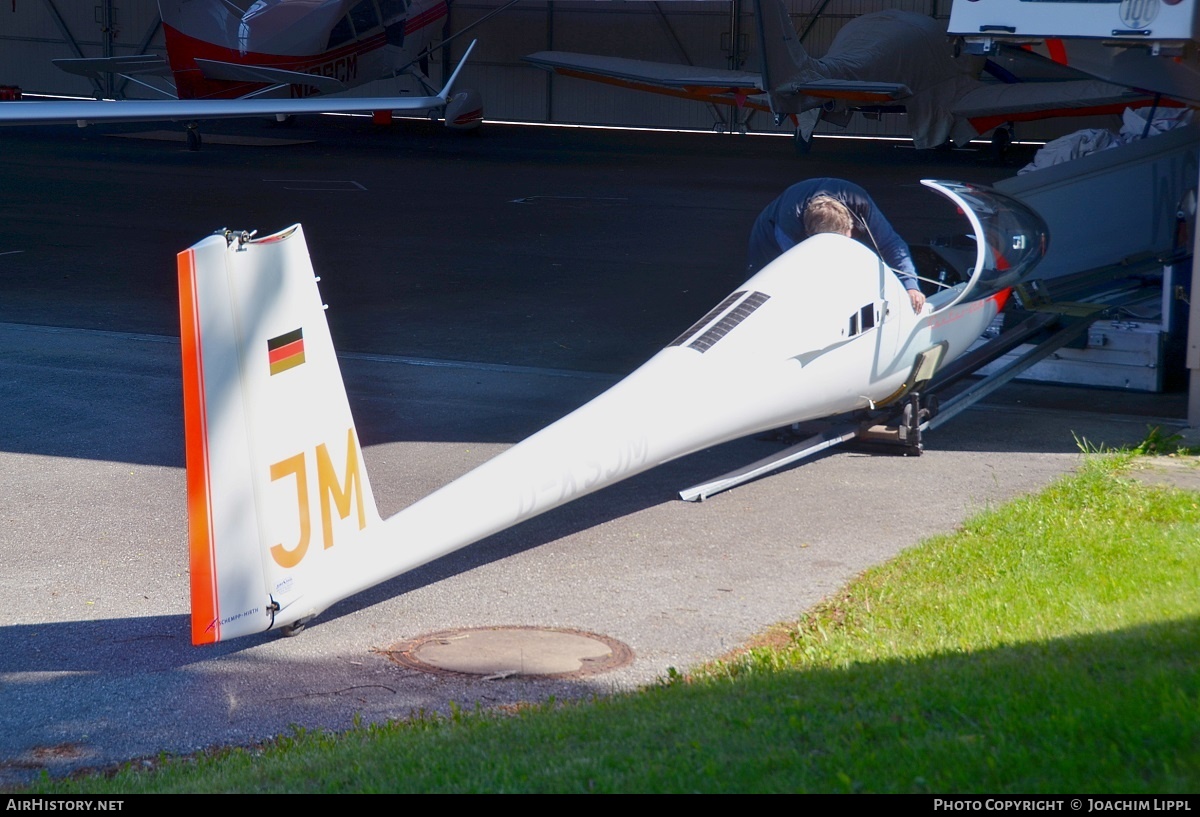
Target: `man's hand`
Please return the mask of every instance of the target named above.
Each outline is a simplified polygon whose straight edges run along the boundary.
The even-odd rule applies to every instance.
[[[923,293],[919,290],[907,290],[911,303],[914,312],[919,314],[924,306],[926,299]]]

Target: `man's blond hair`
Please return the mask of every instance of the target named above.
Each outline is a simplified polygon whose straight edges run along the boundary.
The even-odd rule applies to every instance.
[[[820,195],[813,198],[808,202],[803,214],[803,221],[806,232],[810,236],[822,233],[832,233],[851,236],[854,226],[853,216],[845,204],[829,196]]]

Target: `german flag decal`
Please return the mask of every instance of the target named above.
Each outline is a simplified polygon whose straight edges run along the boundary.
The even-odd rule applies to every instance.
[[[270,374],[274,375],[305,363],[304,345],[302,329],[297,329],[274,338],[267,340]]]

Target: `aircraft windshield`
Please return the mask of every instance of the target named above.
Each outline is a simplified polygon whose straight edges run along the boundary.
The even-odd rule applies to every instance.
[[[953,201],[971,222],[976,244],[976,263],[970,272],[968,284],[951,303],[956,303],[968,297],[973,300],[983,298],[1023,281],[1046,253],[1049,236],[1045,223],[1039,215],[1022,202],[987,188],[954,181],[923,180],[922,184],[935,190]]]

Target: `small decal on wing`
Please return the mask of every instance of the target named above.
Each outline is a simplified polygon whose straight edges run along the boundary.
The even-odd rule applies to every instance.
[[[272,376],[305,363],[305,359],[303,335],[302,328],[298,329],[267,340],[269,368]]]

